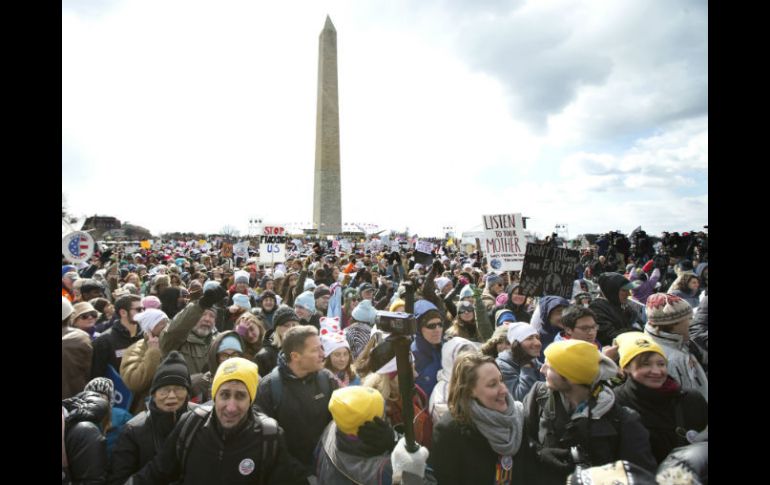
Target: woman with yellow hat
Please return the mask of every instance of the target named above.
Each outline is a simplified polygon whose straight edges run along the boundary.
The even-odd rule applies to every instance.
[[[668,373],[666,356],[663,350],[650,336],[640,332],[628,332],[618,336],[615,340],[620,358],[620,365],[626,376],[626,381],[614,390],[619,403],[635,410],[641,415],[642,422],[650,434],[650,443],[655,460],[660,464],[674,448],[690,444],[698,433],[708,426],[708,404],[699,392],[684,390]]]

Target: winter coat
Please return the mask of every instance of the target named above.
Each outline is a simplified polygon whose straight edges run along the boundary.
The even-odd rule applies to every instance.
[[[543,363],[533,358],[531,362],[532,366],[523,367],[518,363],[514,361],[511,349],[500,352],[496,360],[501,372],[503,380],[509,392],[516,401],[522,401],[537,381],[545,381],[545,376],[539,371]]]
[[[438,372],[437,377],[437,382],[430,395],[429,404],[429,409],[433,423],[437,423],[443,415],[448,412],[448,389],[453,369],[454,363],[459,353],[465,350],[479,349],[479,344],[468,339],[460,337],[455,337],[444,343],[441,352],[441,368]]]
[[[212,328],[212,333],[204,339],[191,332],[203,314],[204,310],[197,302],[189,304],[173,318],[171,322],[162,330],[160,337],[160,349],[164,357],[173,350],[178,350],[184,357],[191,375],[202,372],[208,361],[208,350],[212,341],[216,336],[216,330]]]
[[[475,426],[463,424],[456,421],[450,413],[446,413],[435,425],[433,432],[433,444],[427,462],[440,485],[495,484],[514,484],[521,483],[523,468],[519,463],[518,455],[513,457],[512,474],[510,481],[497,482],[496,478],[504,471],[502,464],[502,457],[492,449],[487,438],[482,435]],[[540,483],[533,480],[531,483]]]
[[[332,421],[327,426],[320,438],[315,454],[315,473],[319,484],[332,485],[376,484],[387,485],[392,484],[392,469],[389,452],[373,455],[366,448],[361,440],[352,440],[338,430],[336,424]]]
[[[636,311],[629,304],[621,305],[618,296],[619,291],[625,280],[622,275],[612,274],[607,279],[602,281],[602,296],[592,301],[588,307],[596,314],[596,322],[598,326],[597,340],[604,346],[611,344],[613,339],[619,334],[636,330],[633,326],[640,318]]]
[[[646,304],[647,299],[656,292],[655,288],[661,276],[660,270],[655,267],[650,277],[643,281],[633,270],[629,280],[632,282],[639,280],[643,282],[638,288],[631,290],[634,299],[642,304]]]
[[[274,346],[272,341],[273,331],[268,331],[265,337],[265,342],[263,346],[257,354],[254,360],[258,366],[258,371],[261,378],[265,376],[276,367],[279,353],[280,353],[280,348]]]
[[[146,398],[148,397],[152,381],[155,373],[160,364],[161,358],[161,353],[160,348],[148,348],[147,341],[143,338],[132,345],[125,351],[119,372],[121,377],[126,385],[133,394],[133,399],[131,407],[131,413],[136,414],[144,411]]]
[[[695,342],[706,351],[708,351],[708,295],[703,297],[703,298],[689,327],[690,339]]]
[[[414,358],[415,369],[418,374],[414,381],[418,384],[428,396],[431,392],[436,384],[437,374],[442,367],[441,362],[441,344],[437,345],[431,344],[423,337],[419,329],[410,348]]]
[[[655,342],[659,344],[663,349],[666,355],[668,362],[668,374],[672,377],[681,385],[684,390],[693,390],[702,394],[704,398],[708,401],[708,378],[703,368],[696,358],[690,351],[688,345],[683,342],[682,336],[666,332],[655,328],[648,324],[645,327],[645,333],[649,334]]]
[[[93,349],[91,340],[87,333],[74,327],[62,326],[62,400],[71,397],[83,390],[90,379],[91,371]]]
[[[550,390],[544,382],[537,382],[524,401],[525,420],[523,425],[528,446],[523,443],[519,455],[523,455],[519,461],[526,464],[527,483],[548,484],[565,484],[567,476],[574,470],[564,470],[553,466],[541,459],[542,449],[549,448],[568,450],[573,446],[577,446],[594,467],[619,460],[627,460],[653,473],[657,465],[650,449],[649,434],[642,423],[639,414],[618,404],[611,390],[603,389],[591,411],[590,424],[585,408],[570,415],[560,393]]]
[[[685,391],[669,376],[668,381],[661,389],[653,389],[637,382],[630,377],[620,386],[613,389],[619,404],[626,406],[638,412],[645,427],[649,431],[651,448],[657,463],[661,463],[674,448],[690,444],[685,436],[686,432],[691,430],[699,432],[705,429],[708,424],[708,405],[703,397],[699,393],[692,391]]]
[[[488,312],[496,306],[496,296],[492,295],[489,288],[485,286],[481,296],[481,300],[483,301],[486,311]]]
[[[531,324],[538,331],[542,345],[540,357],[541,362],[545,360],[544,356],[544,352],[548,345],[552,343],[555,337],[562,329],[552,326],[549,320],[549,316],[553,310],[560,306],[565,307],[569,307],[569,301],[561,296],[548,295],[540,298],[537,308],[533,314]]]
[[[150,401],[149,408],[131,419],[125,426],[113,450],[111,467],[108,484],[121,485],[132,475],[142,469],[156,454],[161,448],[164,442],[184,413],[194,408],[186,403],[175,412],[164,412],[157,408],[154,401]]]
[[[262,452],[264,440],[257,411],[251,408],[244,422],[226,433],[222,430],[213,410],[198,428],[188,448],[184,471],[180,470],[181,464],[177,455],[177,446],[181,430],[188,419],[199,419],[194,412],[185,413],[166,440],[157,455],[133,477],[133,485],[139,485],[174,482],[184,475],[180,483],[187,485],[234,484],[305,484],[304,475],[300,472],[297,462],[287,453],[285,436],[279,426],[277,439],[275,460],[269,465],[264,465]],[[265,483],[260,480],[260,473],[267,468]]]
[[[254,406],[269,416],[274,418],[284,430],[289,452],[295,458],[305,466],[308,475],[312,474],[313,460],[313,452],[325,427],[332,419],[328,406],[332,392],[339,387],[330,371],[323,369],[317,373],[312,373],[302,378],[298,378],[289,367],[282,352],[278,360],[278,372],[270,374],[260,380]],[[272,380],[281,378],[282,393],[280,403],[277,408],[273,398]],[[329,379],[328,393],[323,391],[319,383],[320,379]],[[323,372],[327,375],[315,375]]]
[[[218,334],[213,341],[208,350],[208,357],[207,372],[191,375],[191,387],[190,400],[195,403],[206,403],[214,398],[211,394],[212,390],[213,378],[219,365],[217,357],[218,350],[222,340],[228,336],[233,336],[237,338],[244,349],[244,343],[241,336],[234,331],[229,330]]]
[[[122,362],[122,357],[127,348],[137,341],[143,339],[143,333],[137,324],[137,332],[132,338],[129,332],[123,324],[117,323],[104,333],[93,341],[93,352],[91,372],[91,378],[100,377],[107,377],[108,365],[111,365],[118,373]]]
[[[72,483],[85,484],[106,484],[109,464],[106,446],[106,440],[101,431],[101,423],[109,411],[109,404],[103,396],[95,392],[85,391],[62,401],[62,405],[69,413],[65,420],[65,448],[67,456],[69,475]]]

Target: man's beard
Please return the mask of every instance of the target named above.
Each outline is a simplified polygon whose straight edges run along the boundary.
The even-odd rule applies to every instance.
[[[209,336],[212,332],[213,331],[209,328],[202,329],[197,329],[193,328],[192,333],[201,338],[205,338]]]

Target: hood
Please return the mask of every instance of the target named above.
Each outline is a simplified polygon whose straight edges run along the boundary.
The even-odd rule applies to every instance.
[[[539,302],[540,316],[542,323],[543,329],[547,330],[549,333],[558,330],[550,324],[548,317],[553,310],[560,306],[569,307],[569,301],[561,296],[548,295],[541,298]]]
[[[246,346],[246,343],[238,333],[232,330],[223,332],[216,335],[211,344],[208,351],[208,362],[209,370],[213,376],[215,374],[218,366],[216,354],[221,342],[224,338],[231,335],[237,338],[241,345],[241,348],[245,350]]]
[[[602,293],[609,302],[615,306],[620,306],[618,295],[620,288],[625,285],[627,281],[625,277],[617,273],[603,273],[599,278],[599,285]]]
[[[696,268],[694,272],[694,274],[700,278],[702,278],[702,276],[703,270],[708,268],[708,262],[704,262],[699,264]]]
[[[109,402],[101,394],[90,391],[83,391],[72,397],[66,399],[62,401],[62,405],[69,413],[66,419],[67,427],[80,422],[91,422],[99,427],[102,421],[109,411],[110,407]]]
[[[618,365],[611,359],[603,354],[601,354],[601,358],[599,368],[599,373],[594,381],[594,385],[602,381],[609,380],[617,376],[619,369]]]
[[[458,355],[463,349],[468,350],[478,350],[480,345],[467,339],[460,337],[454,337],[444,343],[441,352],[441,363],[442,367],[438,373],[437,380],[449,382],[451,378],[454,363]]]

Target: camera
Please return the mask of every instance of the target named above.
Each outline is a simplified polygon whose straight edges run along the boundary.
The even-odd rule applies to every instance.
[[[377,311],[375,321],[377,328],[385,332],[403,336],[413,336],[417,331],[417,327],[416,320],[412,314],[401,312],[397,312]]]

